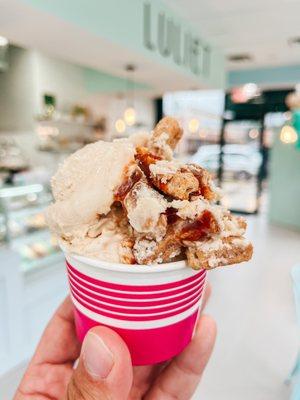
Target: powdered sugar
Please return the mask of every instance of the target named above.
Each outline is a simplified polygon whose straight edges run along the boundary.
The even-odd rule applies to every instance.
[[[125,199],[125,205],[127,210],[127,214],[130,225],[139,233],[152,233],[155,237],[160,236],[166,232],[161,230],[161,226],[157,226],[162,213],[164,213],[168,204],[164,197],[143,182],[139,182],[135,187],[132,193],[129,194]]]
[[[167,132],[162,132],[158,138],[157,136],[153,142],[153,146],[157,148],[164,154],[165,158],[169,160],[172,159],[173,155],[173,151],[169,144],[168,145],[169,135]]]
[[[149,168],[153,177],[160,176],[164,175],[166,178],[173,176],[178,171],[181,166],[181,164],[177,161],[158,160],[155,164],[151,164]]]
[[[156,251],[157,244],[154,240],[140,239],[141,240],[137,240],[135,244],[133,249],[136,260],[140,263],[144,263],[144,259],[145,260],[151,257],[155,254],[155,249]]]
[[[171,207],[178,209],[177,214],[178,216],[183,219],[194,219],[201,214],[204,210],[209,208],[210,207],[209,203],[202,198],[198,198],[198,199],[193,201],[183,200],[173,200],[171,203]]]

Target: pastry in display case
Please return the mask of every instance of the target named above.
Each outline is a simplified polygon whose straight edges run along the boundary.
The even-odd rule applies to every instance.
[[[31,185],[2,187],[0,190],[0,246],[8,246],[20,254],[22,259],[21,266],[22,270],[26,271],[60,261],[62,258],[57,241],[52,238],[46,226],[43,211],[46,206],[53,200],[47,185],[35,184]]]
[[[7,183],[13,184],[14,175],[20,172],[26,171],[29,166],[28,161],[17,144],[15,143],[13,139],[9,139],[5,138],[0,138],[0,183]]]
[[[39,140],[38,150],[53,153],[71,153],[79,149],[85,145],[96,141],[100,139],[104,139],[106,134],[106,119],[103,117],[95,119],[92,118],[87,108],[79,106],[74,106],[70,114],[65,114],[58,112],[51,116],[46,118],[42,115],[36,118],[37,125],[36,130]]]

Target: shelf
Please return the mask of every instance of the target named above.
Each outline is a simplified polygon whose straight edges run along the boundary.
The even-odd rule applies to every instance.
[[[39,124],[46,125],[61,125],[74,126],[88,128],[92,129],[94,128],[94,124],[81,122],[69,120],[55,119],[38,119],[35,121]]]
[[[35,231],[13,238],[12,237],[11,243],[11,247],[15,250],[17,250],[20,245],[25,245],[32,242],[37,241],[50,241],[51,236],[49,231],[48,228],[47,228]]]
[[[39,259],[37,259],[30,261],[22,261],[21,264],[21,268],[22,272],[27,273],[33,272],[46,267],[50,265],[59,263],[60,262],[64,262],[64,255],[61,251],[57,251],[57,252],[50,254],[49,255]]]
[[[41,204],[29,204],[23,207],[14,209],[8,209],[8,211],[12,218],[10,219],[15,219],[14,217],[16,216],[21,219],[32,216],[32,215],[37,214],[43,212],[49,203],[50,198],[49,200],[48,200]]]
[[[33,185],[15,186],[7,187],[0,189],[0,198],[3,211],[0,215],[0,220],[8,233],[5,237],[4,241],[11,249],[19,254],[21,258],[21,269],[26,272],[40,268],[61,261],[63,257],[55,243],[51,238],[51,235],[47,227],[42,224],[43,220],[40,221],[41,227],[38,229],[30,228],[30,219],[37,215],[43,212],[45,208],[51,201],[52,197],[47,190],[47,187],[40,184],[31,184]],[[26,196],[31,194],[35,194],[32,201],[23,201],[22,196]],[[14,230],[16,236],[8,234]],[[11,206],[15,206],[14,210]]]
[[[14,242],[23,241],[25,237],[26,244],[27,242],[27,238],[29,243],[33,238],[38,237],[43,233],[46,232],[48,232],[48,227],[45,226],[45,227],[38,229],[33,230],[31,231],[27,230],[18,234],[15,236],[11,236],[10,239],[10,243]]]
[[[30,184],[32,185],[14,186],[8,187],[4,187],[0,189],[0,198],[5,198],[18,197],[34,193],[39,193],[43,191],[44,190],[44,186],[40,184]]]

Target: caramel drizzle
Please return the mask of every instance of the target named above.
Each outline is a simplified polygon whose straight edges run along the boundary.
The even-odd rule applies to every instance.
[[[149,152],[148,152],[146,148],[137,148],[137,152],[135,157],[138,162],[139,166],[149,180],[151,175],[150,166],[151,164],[155,164],[157,161],[162,160],[162,158],[153,154]]]
[[[168,207],[170,208],[167,208],[165,213],[167,218],[167,225],[171,225],[177,222],[180,218],[177,214],[177,209],[173,207]]]
[[[115,201],[118,201],[123,202],[127,194],[131,191],[133,187],[142,177],[142,173],[139,169],[135,169],[133,173],[117,188],[115,193],[114,195]]]
[[[179,234],[180,240],[194,241],[198,241],[206,237],[211,233],[215,233],[216,229],[216,223],[215,219],[213,215],[210,211],[206,210],[201,214],[201,216],[194,221],[188,223],[184,225]]]
[[[206,199],[211,201],[214,197],[214,193],[211,189],[208,183],[208,179],[207,172],[200,167],[196,166],[193,164],[189,164],[187,165],[191,167],[190,171],[198,181],[199,185],[199,189],[197,191],[190,194],[190,198],[193,196],[197,196],[201,195],[202,196]]]

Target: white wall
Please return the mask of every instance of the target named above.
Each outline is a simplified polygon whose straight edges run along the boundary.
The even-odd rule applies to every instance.
[[[42,112],[43,106],[43,94],[46,93],[54,94],[57,100],[57,105],[59,109],[66,110],[73,104],[85,98],[88,94],[85,86],[82,67],[78,65],[73,64],[44,55],[35,51],[14,46],[10,46],[8,51],[9,67],[6,71],[0,73],[0,131],[20,131],[29,130],[34,128],[34,118],[37,114]]]
[[[122,116],[127,104],[126,95],[121,98],[114,93],[90,93],[86,85],[84,67],[51,57],[34,51],[12,46],[9,50],[10,54],[10,67],[6,72],[0,73],[0,134],[14,138],[15,142],[19,145],[32,165],[36,166],[57,164],[60,160],[56,157],[37,151],[38,139],[35,133],[35,124],[34,117],[43,111],[43,93],[53,94],[56,98],[58,110],[68,111],[72,105],[79,104],[88,106],[95,117],[106,117],[107,121],[108,139],[113,137],[115,120]],[[151,99],[136,95],[135,106],[137,113],[137,121],[143,125],[139,130],[148,131],[153,128],[154,120],[154,105]],[[135,130],[128,127],[127,134]]]
[[[40,110],[42,105],[42,97],[43,93],[51,93],[55,95],[57,100],[57,108],[61,110],[67,109],[75,102],[88,106],[91,110],[93,115],[99,117],[106,115],[108,120],[109,127],[113,128],[114,123],[117,118],[122,117],[122,111],[126,106],[126,94],[123,94],[121,98],[115,94],[105,93],[92,94],[86,89],[83,70],[82,66],[72,64],[63,60],[55,59],[40,53],[35,53],[36,64],[37,88],[39,99],[39,104]],[[135,105],[138,119],[148,127],[152,127],[154,119],[154,107],[151,99],[137,96],[135,99]]]
[[[22,130],[32,129],[34,124],[33,117],[37,101],[35,86],[34,66],[35,62],[33,51],[28,51],[18,47],[10,46],[8,50],[9,67],[6,71],[0,72],[0,131],[5,130],[17,131]]]
[[[83,72],[83,68],[78,65],[72,64],[63,60],[53,58],[37,52],[34,53],[36,79],[36,85],[38,96],[38,104],[39,112],[42,112],[43,98],[43,94],[47,93],[55,95],[57,102],[57,108],[61,110],[68,110],[75,102],[80,103],[88,94],[85,86]]]

